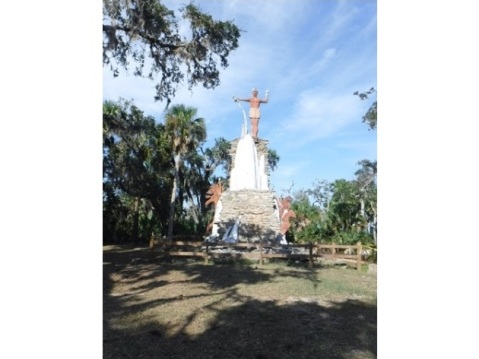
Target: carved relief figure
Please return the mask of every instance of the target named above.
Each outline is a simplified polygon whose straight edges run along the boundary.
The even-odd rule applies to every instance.
[[[277,199],[279,211],[279,216],[281,219],[284,213],[284,212],[291,209],[291,205],[292,197],[288,196],[287,197],[279,199]]]
[[[223,190],[223,187],[221,181],[217,182],[219,183],[213,184],[212,184],[206,194],[207,201],[206,199],[205,204],[207,207],[210,203],[214,203],[215,207],[220,197]]]
[[[286,211],[281,220],[281,222],[280,233],[284,236],[290,227],[291,226],[290,219],[295,218],[296,218],[296,215],[294,211],[293,210],[290,210]]]
[[[206,207],[212,203],[213,203],[215,208],[220,198],[223,191],[223,186],[221,182],[221,180],[219,180],[217,184],[212,184],[206,194],[206,198],[205,205]],[[206,229],[206,233],[210,232],[212,228],[214,223],[214,218],[208,225]]]
[[[290,221],[292,218],[296,218],[296,214],[295,213],[291,208],[291,203],[292,199],[289,195],[285,198],[280,200],[280,199],[277,200],[278,204],[280,221],[281,221],[280,233],[284,236],[286,232],[287,232],[291,225]]]

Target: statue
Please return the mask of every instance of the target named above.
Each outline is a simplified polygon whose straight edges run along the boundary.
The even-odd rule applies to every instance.
[[[268,92],[270,91],[266,90],[264,99],[258,99],[258,90],[255,88],[253,88],[252,93],[252,98],[243,98],[233,97],[235,102],[244,101],[250,103],[250,110],[249,115],[251,123],[251,134],[254,140],[257,141],[259,120],[260,120],[260,103],[268,103]]]
[[[285,198],[277,201],[278,205],[280,222],[281,222],[280,232],[283,238],[282,244],[287,244],[285,240],[285,235],[291,225],[290,221],[292,218],[296,218],[296,214],[291,208],[291,203],[292,199],[289,195]]]
[[[206,195],[205,208],[213,202],[215,209],[223,191],[223,187],[220,179],[217,184],[212,184],[206,194]],[[207,225],[206,229],[206,233],[208,233],[212,230],[214,223],[214,217],[213,220]]]
[[[205,204],[206,208],[210,203],[214,203],[215,207],[220,198],[221,194],[223,191],[223,187],[221,181],[220,179],[217,184],[212,184],[206,194],[207,201],[206,199]]]
[[[280,232],[283,237],[291,226],[290,219],[295,218],[296,218],[296,215],[294,211],[292,210],[287,210],[281,219],[281,223]]]
[[[282,198],[277,200],[278,204],[279,212],[279,217],[282,218],[283,214],[287,211],[291,209],[291,205],[292,197],[288,196],[284,198]]]

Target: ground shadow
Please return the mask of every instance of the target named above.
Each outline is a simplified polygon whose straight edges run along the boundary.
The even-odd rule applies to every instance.
[[[274,280],[274,275],[256,271],[252,268],[232,265],[222,267],[211,265],[160,265],[148,262],[148,252],[139,250],[110,253],[104,255],[104,332],[103,353],[105,358],[264,358],[376,358],[377,318],[377,306],[351,300],[325,305],[309,302],[278,303],[274,300],[262,301],[239,295],[234,286],[239,283],[250,283]],[[153,277],[182,267],[190,281],[204,284],[222,296],[222,300],[233,300],[238,304],[217,312],[205,331],[193,337],[187,334],[186,327],[205,309],[214,310],[215,304],[191,312],[187,322],[172,335],[167,325],[160,324],[153,318],[144,316],[140,325],[133,328],[114,328],[108,323],[111,318],[128,314],[139,315],[149,309],[180,299],[174,295],[135,304],[135,297],[126,295],[119,297],[111,296],[112,285],[110,274],[120,272],[124,279],[134,281],[145,277],[145,273]],[[162,281],[153,281],[147,285],[135,287],[139,291],[148,291],[163,287],[167,294],[170,283]],[[198,296],[208,296],[213,294],[206,292]],[[304,271],[304,277],[308,278],[308,271]],[[184,302],[190,297],[183,297]]]

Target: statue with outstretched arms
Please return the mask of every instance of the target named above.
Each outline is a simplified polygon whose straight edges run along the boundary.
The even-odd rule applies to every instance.
[[[255,141],[258,137],[258,133],[259,129],[258,129],[261,112],[260,114],[260,103],[268,103],[268,95],[269,91],[267,89],[265,93],[265,98],[263,99],[258,98],[258,90],[255,88],[253,88],[252,93],[252,97],[248,98],[233,97],[234,101],[237,102],[242,101],[249,102],[250,106],[250,110],[249,115],[251,123],[251,134]]]

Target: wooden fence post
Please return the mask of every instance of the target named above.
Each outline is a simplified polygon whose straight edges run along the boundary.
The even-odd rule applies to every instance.
[[[155,253],[154,249],[155,245],[155,236],[153,232],[152,233],[150,238],[149,249],[149,256],[150,262],[153,262],[155,258]]]
[[[336,252],[335,248],[335,244],[336,243],[332,242],[331,253],[333,257],[335,256]]]
[[[160,244],[163,250],[165,260],[168,262],[170,259],[169,253],[171,249],[171,245],[172,241],[168,241],[168,242],[170,245],[170,247],[167,246],[167,242],[162,240],[159,242],[159,246]]]
[[[149,248],[152,252],[155,246],[155,236],[153,231],[150,238],[149,247]]]
[[[260,252],[260,264],[262,267],[263,263],[263,248],[262,241],[260,238],[260,248],[259,246]]]
[[[208,264],[208,255],[209,257],[208,248],[208,242],[206,242],[206,246],[205,259],[205,264]]]
[[[313,244],[311,241],[309,244],[309,266],[312,270],[313,266]]]
[[[361,269],[362,258],[361,256],[362,250],[362,246],[361,242],[357,242],[357,260],[356,269],[359,270]]]

